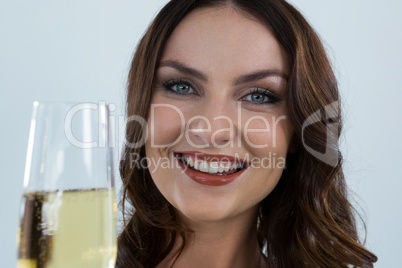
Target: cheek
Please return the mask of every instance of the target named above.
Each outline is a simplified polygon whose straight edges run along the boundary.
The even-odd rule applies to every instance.
[[[284,116],[270,116],[264,117],[260,116],[246,119],[243,130],[244,136],[244,141],[246,142],[246,146],[258,156],[265,156],[271,152],[281,157],[286,157],[290,141],[291,133],[291,127],[289,124],[288,119]]]
[[[184,132],[184,124],[183,113],[176,107],[172,105],[168,104],[153,104],[151,108],[150,114],[148,120],[148,137],[152,145],[168,145],[177,141]]]

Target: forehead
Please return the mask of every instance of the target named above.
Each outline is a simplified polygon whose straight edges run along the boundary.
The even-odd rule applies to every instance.
[[[250,15],[246,15],[228,6],[223,7],[213,7],[196,9],[186,16],[179,24],[173,32],[167,42],[162,56],[162,60],[177,60],[194,66],[203,70],[207,70],[212,74],[218,71],[227,70],[233,72],[246,72],[252,69],[257,69],[274,68],[288,74],[289,67],[286,53],[273,34],[267,25],[265,25]]]

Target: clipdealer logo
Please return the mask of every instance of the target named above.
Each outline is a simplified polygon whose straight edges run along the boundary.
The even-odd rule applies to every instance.
[[[308,117],[305,121],[302,126],[302,141],[303,145],[308,152],[316,158],[325,163],[331,166],[336,167],[339,161],[338,139],[339,133],[339,124],[338,120],[339,116],[339,102],[337,101],[326,106],[322,111],[320,109]],[[326,138],[325,151],[326,152],[322,153],[312,148],[306,144],[305,139],[305,131],[307,127],[318,122],[324,123],[326,130]]]
[[[64,125],[66,138],[74,146],[85,149],[111,147],[116,147],[116,143],[119,144],[123,143],[130,148],[140,148],[147,142],[148,136],[148,124],[147,120],[137,115],[133,115],[127,118],[123,115],[117,116],[112,116],[103,109],[107,106],[105,102],[97,103],[81,103],[71,108],[66,115]],[[337,144],[339,132],[339,122],[337,121],[339,116],[339,102],[337,101],[328,105],[322,110],[318,110],[307,118],[302,126],[302,134],[301,141],[306,151],[321,161],[334,167],[338,165],[339,159]],[[184,116],[180,109],[170,104],[158,104],[151,107],[151,122],[153,122],[154,110],[160,107],[172,109],[176,111],[180,117],[182,128],[179,137],[173,142],[169,144],[155,144],[153,135],[150,136],[152,145],[156,148],[171,146],[179,142],[182,138],[186,138],[189,144],[195,148],[205,148],[212,145],[218,148],[241,146],[240,133],[237,133],[237,145],[235,145],[232,118],[225,116],[218,116],[213,120],[226,120],[231,127],[218,130],[212,134],[212,139],[211,144],[194,144],[189,137],[189,132],[212,132],[211,124],[207,118],[202,116],[196,116],[185,122]],[[79,112],[98,112],[100,118],[108,115],[109,129],[116,129],[116,139],[110,140],[108,146],[103,137],[108,134],[98,131],[99,139],[90,141],[86,140],[82,141],[75,137],[72,127],[72,123],[74,115]],[[257,148],[261,148],[268,147],[268,144],[253,144],[248,137],[248,133],[259,132],[271,133],[273,136],[272,148],[276,147],[276,129],[277,125],[281,120],[285,120],[287,116],[282,116],[278,118],[273,117],[270,124],[267,119],[261,116],[255,116],[248,119],[245,125],[243,132],[244,138],[248,145]],[[326,139],[325,152],[320,152],[309,146],[306,142],[306,127],[320,122],[324,123],[326,128]],[[124,135],[126,125],[131,122],[136,122],[142,130],[142,136],[140,140],[134,143],[126,140]],[[214,137],[222,131],[228,131],[231,138],[225,145],[214,144]],[[192,129],[187,127],[193,120],[200,120],[204,121],[207,127],[202,129]],[[252,120],[262,120],[266,127],[262,129],[250,129],[248,128]],[[107,109],[112,112],[116,109],[116,105],[110,104]],[[241,108],[239,103],[237,121],[241,119]],[[236,125],[241,125],[241,121],[236,123]],[[151,131],[154,129],[151,123]],[[106,129],[99,127],[99,130]]]

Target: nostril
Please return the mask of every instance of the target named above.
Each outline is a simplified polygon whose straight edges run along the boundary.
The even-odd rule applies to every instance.
[[[234,124],[230,117],[226,116],[217,116],[213,117],[211,116],[207,117],[203,116],[194,116],[188,120],[186,125],[187,129],[186,137],[189,143],[193,146],[202,146],[201,148],[213,147],[217,147],[221,148],[229,146],[236,135],[236,131],[234,129]]]
[[[200,129],[196,129],[195,133],[194,131],[194,136],[203,143],[202,144],[202,145],[207,146],[213,145],[212,144],[212,142],[208,140],[208,139],[205,135],[201,134],[206,130]]]

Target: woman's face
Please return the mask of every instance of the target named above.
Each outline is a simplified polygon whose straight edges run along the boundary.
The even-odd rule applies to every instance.
[[[162,194],[187,220],[198,221],[220,221],[248,213],[256,213],[259,202],[269,195],[280,179],[285,163],[293,130],[287,117],[286,88],[289,65],[287,56],[269,28],[250,16],[246,17],[229,7],[198,9],[187,15],[174,31],[167,43],[160,61],[153,93],[151,112],[148,121],[148,139],[146,143],[146,154],[150,173],[156,185]]]

